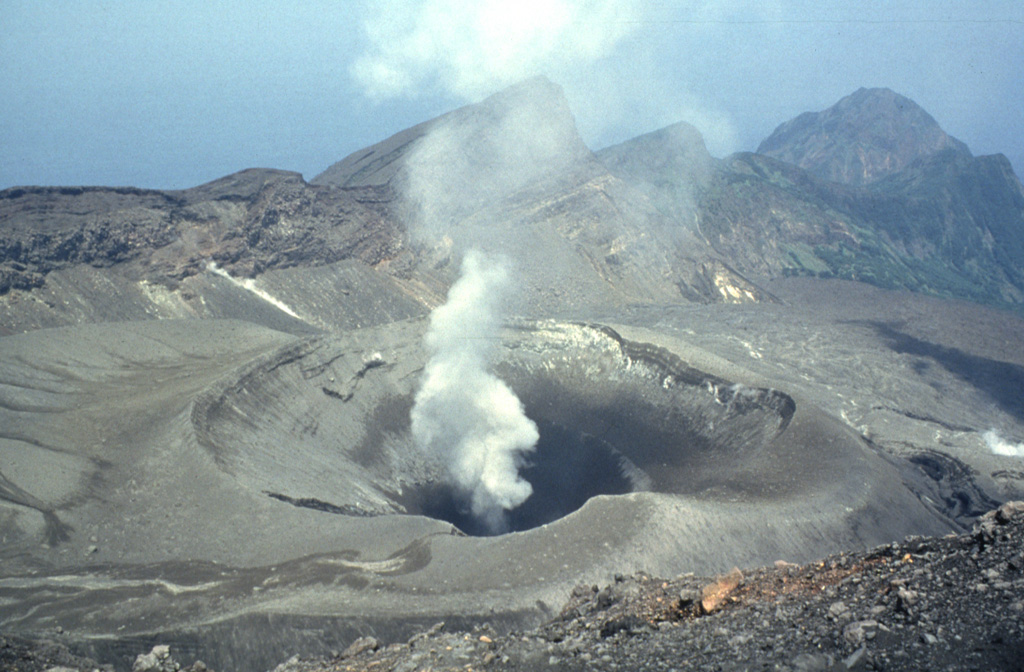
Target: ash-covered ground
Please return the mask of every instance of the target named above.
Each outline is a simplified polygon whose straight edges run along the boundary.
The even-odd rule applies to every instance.
[[[971,533],[937,538],[913,537],[864,552],[833,555],[805,566],[779,562],[773,567],[731,572],[715,578],[686,575],[667,580],[642,574],[620,577],[607,586],[579,586],[556,618],[532,631],[501,636],[482,626],[470,632],[445,632],[441,625],[404,643],[385,646],[370,639],[359,640],[341,656],[319,660],[292,659],[274,672],[312,672],[493,669],[498,670],[752,670],[1024,670],[1024,502],[1011,502],[983,516]]]
[[[36,638],[56,633],[75,652],[129,671],[136,654],[167,643],[180,661],[201,659],[222,672],[270,669],[293,654],[325,655],[369,634],[382,642],[401,642],[442,620],[454,631],[489,622],[495,634],[531,630],[557,613],[578,585],[612,585],[614,574],[672,577],[688,571],[706,577],[783,560],[801,565],[837,552],[858,552],[914,534],[940,536],[969,529],[978,515],[1020,495],[1019,457],[992,453],[984,437],[993,429],[1014,445],[1020,440],[1020,320],[997,311],[839,283],[772,285],[786,304],[645,308],[623,311],[613,329],[569,321],[526,321],[506,331],[500,369],[541,425],[558,422],[604,440],[630,461],[650,489],[597,495],[563,518],[513,534],[477,538],[454,533],[452,521],[415,514],[408,501],[386,493],[413,490],[430,472],[399,459],[417,372],[423,320],[336,335],[292,336],[236,321],[152,321],[48,330],[3,338],[8,452],[10,513],[3,523],[0,629],[9,636]],[[643,437],[658,428],[676,427],[672,462]],[[47,450],[16,450],[30,441]],[[46,544],[50,531],[67,539]],[[735,403],[743,390],[752,404]]]
[[[1024,661],[1024,502],[1009,502],[981,517],[970,533],[940,537],[912,537],[863,552],[836,554],[802,566],[781,561],[770,567],[732,571],[715,577],[681,576],[663,579],[642,573],[615,577],[611,584],[578,586],[557,615],[536,629],[501,633],[485,621],[466,631],[437,624],[403,642],[384,642],[368,636],[357,640],[343,652],[319,658],[294,657],[274,668],[274,672],[382,672],[492,670],[796,670],[1022,670]],[[112,665],[71,655],[61,641],[66,635],[57,632],[49,640],[0,637],[0,667],[13,672],[88,672],[113,669]],[[135,658],[134,672],[206,671],[202,661],[176,661],[174,651],[162,646]]]

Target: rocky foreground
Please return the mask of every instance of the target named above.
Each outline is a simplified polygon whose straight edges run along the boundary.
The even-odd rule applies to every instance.
[[[447,670],[685,670],[1024,670],[1024,502],[1010,502],[980,518],[971,533],[937,538],[913,537],[864,552],[838,554],[805,566],[779,562],[774,566],[707,578],[685,575],[667,581],[642,574],[617,578],[610,586],[578,586],[558,617],[530,632],[497,633],[484,623],[471,632],[448,632],[441,623],[403,643],[386,643],[364,636],[338,655],[325,659],[291,658],[273,672],[307,672]],[[88,672],[122,667],[75,657],[62,645],[59,633],[50,641],[0,637],[0,669],[21,672]],[[136,658],[132,672],[207,671],[204,663],[179,664],[164,646]]]

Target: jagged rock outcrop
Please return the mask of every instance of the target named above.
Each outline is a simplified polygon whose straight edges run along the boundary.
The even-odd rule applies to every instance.
[[[313,187],[295,173],[252,168],[188,190],[168,191],[95,187],[46,187],[16,188],[0,191],[0,258],[4,259],[0,275],[8,289],[39,286],[48,272],[80,264],[106,268],[125,263],[130,276],[168,284],[196,274],[211,261],[239,276],[249,277],[271,269],[300,265],[315,266],[353,257],[371,265],[395,255],[400,248],[400,230],[386,215],[386,200],[375,189],[341,190]]]

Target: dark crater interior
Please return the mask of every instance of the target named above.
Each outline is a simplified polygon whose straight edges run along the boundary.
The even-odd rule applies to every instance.
[[[577,510],[592,497],[603,494],[623,494],[638,489],[635,471],[618,451],[603,440],[554,423],[542,421],[538,423],[540,438],[529,461],[520,471],[521,476],[531,484],[534,492],[524,503],[506,514],[506,527],[501,533],[529,530],[561,518]],[[496,533],[471,515],[467,499],[449,485],[434,483],[409,490],[400,500],[408,512],[447,521],[468,535],[482,536]]]
[[[664,348],[626,340],[607,327],[555,323],[510,330],[493,371],[512,388],[539,429],[540,441],[519,472],[533,487],[531,498],[507,514],[506,531],[522,531],[550,523],[574,512],[595,496],[645,491],[703,497],[754,498],[765,488],[764,469],[785,470],[786,479],[775,479],[770,496],[793,494],[806,486],[805,465],[789,463],[773,446],[774,437],[785,431],[796,409],[792,397],[778,390],[740,385],[697,370]],[[222,468],[243,483],[281,502],[338,515],[373,516],[405,513],[447,521],[469,535],[493,533],[468,515],[466,498],[443,481],[444,467],[417,453],[410,436],[410,415],[418,377],[415,361],[377,360],[371,368],[327,341],[318,341],[301,353],[283,353],[280,360],[269,361],[197,406],[192,418],[200,444],[209,449]],[[338,363],[328,377],[303,358]]]
[[[785,429],[796,407],[791,397],[775,390],[742,387],[720,380],[689,367],[670,352],[650,346],[633,346],[607,329],[617,348],[603,351],[569,351],[561,357],[533,361],[529,353],[518,353],[501,363],[498,373],[518,394],[529,417],[537,424],[541,439],[520,474],[533,486],[533,494],[519,507],[507,513],[505,532],[523,531],[549,523],[576,511],[592,497],[642,491],[689,494],[711,491],[747,491],[750,461],[761,455],[772,438]],[[448,521],[470,536],[495,533],[471,517],[467,499],[447,485],[434,483],[407,489],[399,501],[408,512]]]

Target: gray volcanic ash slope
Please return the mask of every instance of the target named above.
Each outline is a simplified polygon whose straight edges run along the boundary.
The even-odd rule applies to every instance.
[[[608,582],[616,573],[705,574],[868,547],[915,534],[959,532],[1002,500],[1024,496],[1024,471],[1015,452],[1024,440],[1022,323],[1010,313],[833,279],[795,276],[841,249],[854,266],[869,259],[869,208],[931,189],[942,151],[880,179],[866,192],[809,177],[802,169],[758,154],[712,160],[694,128],[679,125],[594,154],[582,144],[558,86],[533,80],[353,154],[308,184],[295,174],[253,169],[181,193],[95,188],[21,188],[0,193],[3,292],[0,303],[0,629],[22,635],[61,632],[71,648],[128,669],[135,654],[159,642],[225,670],[269,669],[295,652],[324,654],[366,634],[397,641],[438,620],[506,629],[533,626],[559,608],[576,584]],[[413,408],[437,349],[425,343],[431,309],[443,303],[470,248],[508,264],[511,299],[503,305],[480,365],[506,383],[540,436],[515,464],[533,492],[521,505],[501,513],[507,534],[475,517],[451,468],[412,431]],[[986,216],[1011,231],[1014,196]],[[1016,179],[1010,171],[1002,182],[973,181],[1004,195]],[[948,186],[984,161],[966,156]],[[820,213],[852,213],[822,229]],[[948,191],[954,206],[973,192]],[[541,140],[523,139],[523,120]],[[910,269],[908,256],[883,258]]]

